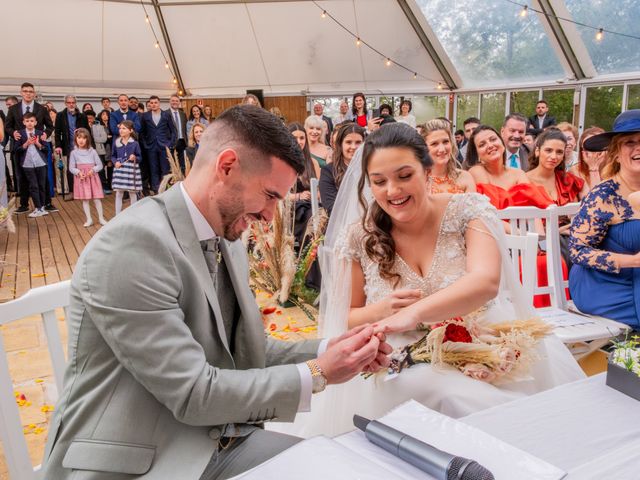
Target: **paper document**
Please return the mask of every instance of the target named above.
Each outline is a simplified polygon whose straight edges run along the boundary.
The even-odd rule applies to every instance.
[[[593,324],[597,323],[592,319],[583,315],[555,308],[545,309],[537,310],[536,313],[547,323],[555,327],[567,327],[580,325]]]

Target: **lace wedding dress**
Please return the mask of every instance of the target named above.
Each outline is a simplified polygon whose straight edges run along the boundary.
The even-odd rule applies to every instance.
[[[432,409],[456,418],[561,384],[583,378],[584,374],[567,349],[555,336],[550,335],[538,344],[538,359],[530,368],[528,378],[504,383],[498,386],[468,377],[455,368],[447,365],[418,364],[402,371],[399,375],[389,376],[385,373],[368,378],[357,377],[343,385],[332,385],[312,399],[311,412],[298,414],[293,425],[280,424],[268,428],[307,438],[319,434],[333,436],[353,429],[352,417],[356,414],[369,418],[378,418],[405,401],[413,399]],[[426,297],[451,285],[465,274],[466,260],[465,234],[469,221],[479,218],[497,240],[505,257],[504,233],[494,210],[485,196],[473,193],[452,195],[441,222],[431,267],[424,277],[410,268],[397,253],[394,268],[402,280],[396,287],[379,275],[378,265],[369,258],[364,250],[363,239],[364,231],[360,222],[353,223],[329,239],[331,252],[324,251],[323,280],[328,274],[331,280],[327,285],[323,284],[322,333],[325,337],[337,335],[347,330],[345,302],[350,302],[350,266],[352,261],[360,262],[365,278],[366,304],[378,302],[390,294],[394,289],[418,289]],[[533,313],[521,295],[521,290],[507,259],[503,257],[502,282],[499,295],[480,309],[479,321],[499,322],[531,317]],[[388,335],[387,341],[394,347],[401,347],[422,338],[424,332],[418,330]],[[511,290],[505,285],[511,283]]]

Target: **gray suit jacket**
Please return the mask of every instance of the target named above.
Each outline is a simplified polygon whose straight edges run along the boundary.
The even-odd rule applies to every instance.
[[[234,349],[228,346],[217,296],[181,191],[175,187],[163,194],[143,201],[119,215],[93,237],[78,260],[72,281],[68,321],[69,337],[69,362],[61,395],[50,429],[43,468],[45,479],[126,480],[137,474],[152,479],[180,478],[197,480],[211,457],[220,435],[244,435],[267,420],[292,421],[296,414],[302,386],[295,363],[316,357],[319,341],[291,343],[265,338],[260,312],[249,288],[246,253],[241,243],[221,241],[221,248],[235,291],[240,313],[236,326]]]

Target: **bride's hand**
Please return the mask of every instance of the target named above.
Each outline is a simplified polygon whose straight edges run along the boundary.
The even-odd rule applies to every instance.
[[[396,333],[414,330],[416,329],[417,321],[411,313],[404,309],[389,317],[377,322],[372,325],[376,334],[385,333],[383,334]]]
[[[420,290],[412,289],[406,290],[396,290],[382,300],[384,307],[384,318],[388,317],[397,313],[404,308],[420,300],[421,296]]]

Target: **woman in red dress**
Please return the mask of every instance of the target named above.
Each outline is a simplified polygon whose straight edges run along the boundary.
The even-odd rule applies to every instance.
[[[536,206],[540,208],[545,208],[553,203],[542,187],[532,185],[525,172],[520,169],[508,167],[506,163],[506,150],[503,140],[497,131],[488,125],[481,125],[474,130],[470,138],[467,150],[467,156],[468,162],[475,165],[469,171],[476,183],[477,192],[486,195],[498,210],[513,206]]]
[[[530,169],[527,175],[531,182],[542,187],[556,205],[561,206],[581,200],[588,193],[589,189],[585,181],[581,178],[566,171],[565,160],[567,140],[563,132],[555,128],[546,129],[537,139],[532,155],[529,159]],[[537,258],[538,286],[547,286],[546,255],[542,252]],[[561,239],[561,251],[563,255],[563,278],[568,280],[569,258],[566,242]],[[534,304],[537,308],[551,305],[548,295],[539,295],[534,298]],[[561,222],[560,233],[567,234],[570,224],[568,220]]]

